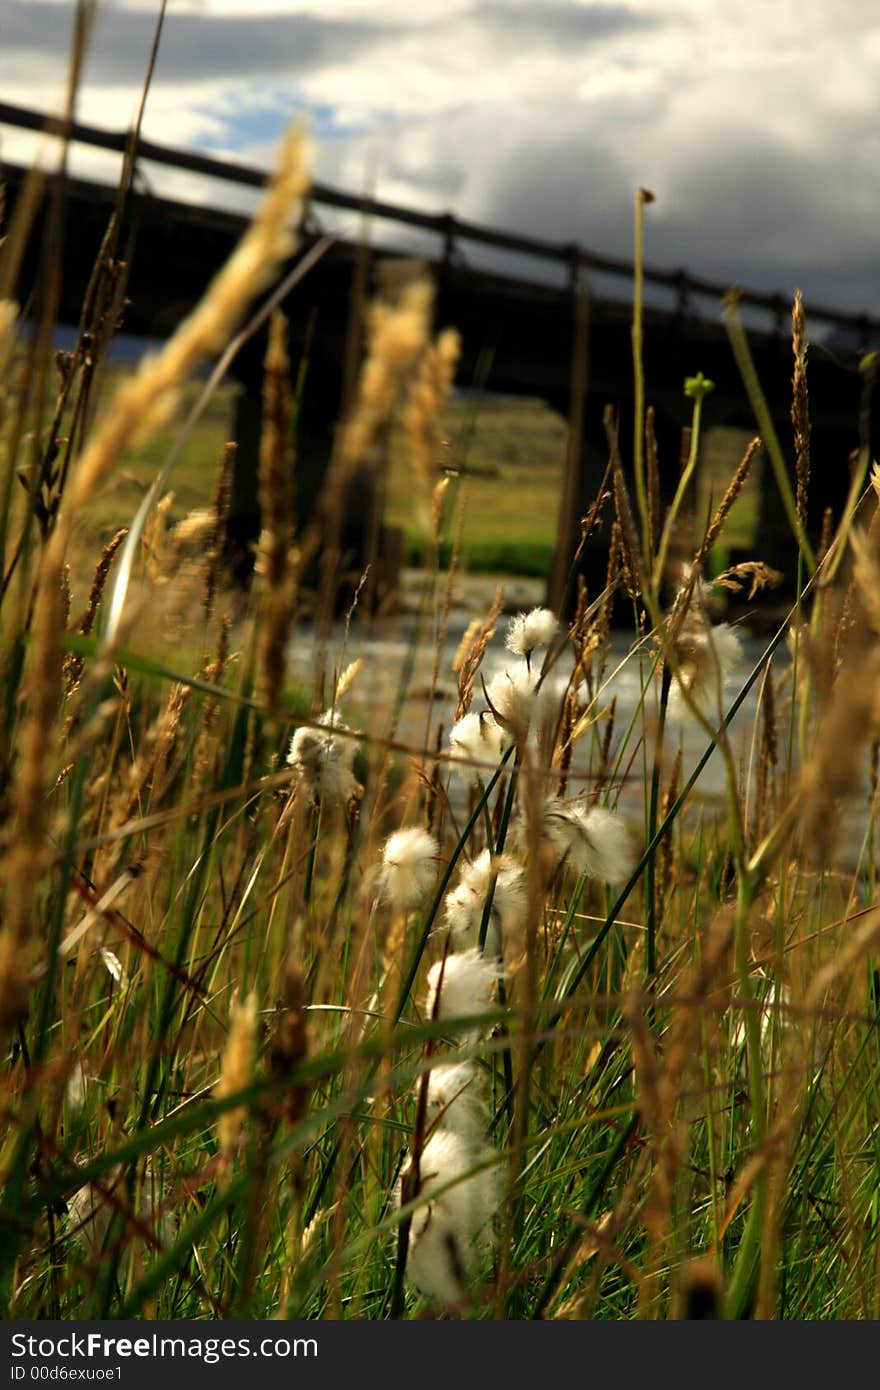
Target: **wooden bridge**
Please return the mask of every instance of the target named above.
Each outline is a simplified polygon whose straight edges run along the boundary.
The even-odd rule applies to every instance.
[[[632,262],[594,253],[575,243],[556,243],[350,195],[315,183],[301,231],[304,252],[320,237],[320,210],[348,211],[379,225],[403,227],[429,243],[425,253],[437,285],[437,324],[455,324],[464,341],[459,383],[473,382],[488,362],[487,390],[540,397],[566,416],[580,396],[575,416],[582,447],[560,515],[559,552],[567,555],[583,509],[594,493],[607,456],[602,417],[607,402],[620,409],[622,441],[631,440],[633,381],[630,335],[631,305],[603,287],[633,284]],[[717,384],[705,407],[704,422],[755,428],[720,315],[720,301],[728,287],[678,270],[645,267],[644,355],[648,402],[655,406],[662,486],[671,495],[678,477],[680,432],[691,411],[682,389],[684,378],[700,370]],[[124,330],[153,338],[167,336],[191,309],[244,230],[246,216],[155,196],[139,178],[127,201],[124,243],[131,245]],[[298,492],[306,510],[320,489],[342,403],[344,347],[354,280],[364,260],[359,242],[339,238],[288,300],[294,362],[312,325],[309,378],[298,435]],[[813,434],[812,526],[817,526],[826,505],[839,509],[847,492],[849,454],[858,445],[862,391],[858,356],[880,340],[880,322],[826,306],[806,305],[810,329],[837,330],[849,345],[832,351],[819,345],[810,350],[809,381]],[[75,323],[117,192],[110,185],[69,178],[64,189],[65,228],[59,321]],[[783,444],[790,440],[791,357],[788,298],[744,289],[740,301],[745,311],[763,316],[766,326],[750,331],[751,350]],[[241,544],[256,535],[258,520],[255,480],[263,345],[254,339],[238,358],[233,371],[243,384],[238,413],[239,458],[232,525]],[[267,181],[263,170],[140,141],[137,148],[138,167],[155,164],[258,189]],[[131,136],[76,124],[66,130],[58,120],[0,102],[0,123],[59,134],[92,147],[123,153]],[[789,569],[792,553],[768,469],[756,547],[762,559]],[[467,264],[474,247],[520,258],[525,272],[515,277]],[[24,303],[39,279],[39,228],[22,264],[18,294]],[[26,172],[9,164],[2,169],[8,205],[16,203]],[[526,272],[538,265],[544,267],[544,280]],[[374,260],[394,252],[372,250]],[[649,301],[665,297],[667,308]]]

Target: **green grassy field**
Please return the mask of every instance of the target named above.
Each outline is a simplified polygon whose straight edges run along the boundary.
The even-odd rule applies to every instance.
[[[451,402],[440,421],[440,432],[449,442],[448,462],[461,468],[459,479],[447,502],[447,515],[453,515],[460,492],[464,492],[463,561],[470,570],[541,575],[549,573],[558,522],[559,493],[566,442],[566,423],[539,400],[486,397]],[[400,430],[392,435],[386,516],[389,524],[403,526],[409,555],[419,554],[425,540],[407,502],[412,493],[410,468]]]
[[[459,471],[445,502],[449,531],[459,500],[463,499],[462,562],[470,571],[545,576],[550,570],[556,539],[560,490],[567,434],[566,422],[538,399],[486,395],[452,399],[438,423],[444,446],[441,460]],[[169,488],[175,496],[168,514],[169,525],[210,502],[217,459],[233,431],[235,386],[227,385],[218,390],[182,451]],[[85,552],[109,539],[123,516],[131,515],[174,441],[175,429],[165,429],[131,452],[111,485],[90,503],[82,531]],[[413,503],[412,472],[401,427],[391,429],[386,493],[385,522],[403,529],[408,561],[419,561],[425,553],[426,536]],[[717,502],[749,436],[744,431],[714,429],[707,432],[697,491],[697,514],[702,517]],[[738,498],[728,520],[723,547],[745,548],[751,541],[757,516],[758,486],[755,478]],[[120,373],[115,366],[106,372],[105,391],[111,391]],[[183,393],[182,409],[194,401],[199,389],[194,384]],[[724,568],[724,555],[717,556],[717,568]],[[452,543],[447,540],[443,553],[447,559]]]
[[[564,422],[539,401],[489,398],[451,403],[439,425],[450,446],[449,460],[464,467],[457,488],[466,491],[463,542],[466,562],[472,570],[546,575],[555,543],[559,489],[566,434]],[[181,453],[170,487],[174,494],[168,522],[180,521],[192,509],[209,505],[217,460],[233,428],[234,386],[220,390]],[[112,485],[91,503],[84,521],[85,548],[107,541],[122,517],[132,513],[174,440],[174,430],[164,430],[130,453]],[[386,522],[404,529],[407,553],[412,559],[422,552],[425,537],[413,512],[411,474],[400,429],[392,431],[387,489]],[[447,502],[450,515],[455,508],[455,491]],[[112,390],[115,368],[108,373],[107,387]],[[195,398],[195,386],[185,395],[185,403]]]

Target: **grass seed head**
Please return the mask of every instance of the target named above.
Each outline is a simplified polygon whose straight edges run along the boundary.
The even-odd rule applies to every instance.
[[[471,1171],[490,1157],[490,1151],[471,1143],[452,1131],[436,1129],[427,1140],[420,1159],[420,1196],[438,1193],[413,1213],[407,1257],[407,1275],[411,1283],[426,1297],[447,1304],[460,1303],[471,1295],[474,1280],[494,1243],[492,1223],[498,1202],[498,1187],[494,1169],[489,1167],[477,1172]]]
[[[498,965],[475,946],[448,956],[433,965],[428,973],[425,1012],[427,1017],[450,1021],[478,1016],[488,1011],[499,974]]]
[[[384,899],[393,906],[405,909],[415,908],[426,898],[436,879],[440,850],[435,838],[421,827],[410,827],[393,832],[384,845],[379,876],[380,891]]]
[[[523,868],[508,856],[493,857],[487,848],[462,872],[456,889],[447,895],[444,911],[444,923],[456,951],[476,946],[486,903],[494,880],[494,889],[485,946],[486,955],[501,956],[503,943],[515,933],[522,923],[526,902],[525,874]]]
[[[535,649],[550,646],[560,628],[556,615],[547,608],[537,607],[528,612],[521,612],[511,620],[505,639],[505,645],[513,654],[522,656],[529,660]]]

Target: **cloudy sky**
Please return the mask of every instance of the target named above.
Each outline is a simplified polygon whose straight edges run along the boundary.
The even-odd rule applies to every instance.
[[[808,300],[880,314],[878,187],[880,174],[880,6],[873,0],[407,0],[171,0],[145,123],[147,138],[268,164],[276,135],[295,112],[310,115],[319,177],[357,193],[368,184],[379,197],[585,245],[611,254],[630,255],[633,192],[641,184],[655,191],[646,244],[650,261],[789,294],[799,284]],[[60,109],[74,0],[2,0],[0,7],[0,99],[43,109]],[[133,114],[156,13],[156,0],[104,0],[77,108],[82,119],[119,129]],[[33,146],[4,128],[1,151],[11,160]]]

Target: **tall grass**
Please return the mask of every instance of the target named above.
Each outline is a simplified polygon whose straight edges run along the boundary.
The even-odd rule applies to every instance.
[[[3,485],[0,736],[2,828],[0,1278],[4,1311],[16,1317],[416,1317],[433,1310],[460,1317],[865,1317],[878,1315],[877,936],[875,821],[880,710],[880,555],[863,488],[870,460],[862,449],[848,509],[823,547],[804,534],[805,490],[839,460],[814,459],[808,484],[805,321],[796,303],[793,363],[798,495],[792,491],[786,443],[763,438],[801,551],[804,584],[789,617],[746,673],[735,632],[716,619],[725,592],[771,578],[759,555],[707,587],[704,573],[758,446],[751,446],[704,535],[689,512],[687,478],[661,515],[637,294],[633,341],[640,429],[630,459],[609,414],[609,473],[582,530],[614,521],[606,589],[589,594],[571,569],[565,613],[512,623],[501,669],[502,602],[468,630],[451,670],[446,642],[467,482],[445,478],[437,424],[458,348],[453,336],[433,337],[430,283],[406,284],[368,316],[367,352],[317,523],[294,514],[283,321],[274,319],[267,370],[259,561],[250,598],[230,593],[221,561],[231,444],[198,512],[170,531],[161,510],[90,558],[75,544],[78,517],[173,406],[199,356],[221,351],[254,292],[288,255],[287,220],[306,183],[299,146],[291,144],[256,226],[191,321],[96,414],[82,402],[108,325],[85,316],[77,348],[57,359],[58,403],[47,405],[49,331],[32,332],[8,301],[0,312]],[[420,641],[429,646],[430,691],[458,679],[455,738],[429,710],[417,741],[400,734],[417,648],[383,701],[361,699],[363,585],[355,586],[344,626],[331,623],[345,491],[360,468],[382,469],[389,426],[400,409],[413,454],[411,485],[425,539]],[[286,670],[291,639],[314,642],[313,695],[295,688]],[[759,420],[770,420],[733,304],[729,331]],[[180,654],[176,664],[150,650],[148,614],[159,602]],[[298,608],[309,560],[317,555],[324,607],[313,626]],[[694,375],[689,470],[698,467],[704,379]],[[449,993],[469,960],[488,968],[476,993]],[[634,625],[627,650],[610,621],[628,602]],[[29,231],[24,213],[0,253],[14,258]],[[708,762],[720,768],[721,797],[704,794]],[[838,834],[843,812],[857,808],[859,830]],[[624,710],[620,682],[631,673],[638,695]]]

